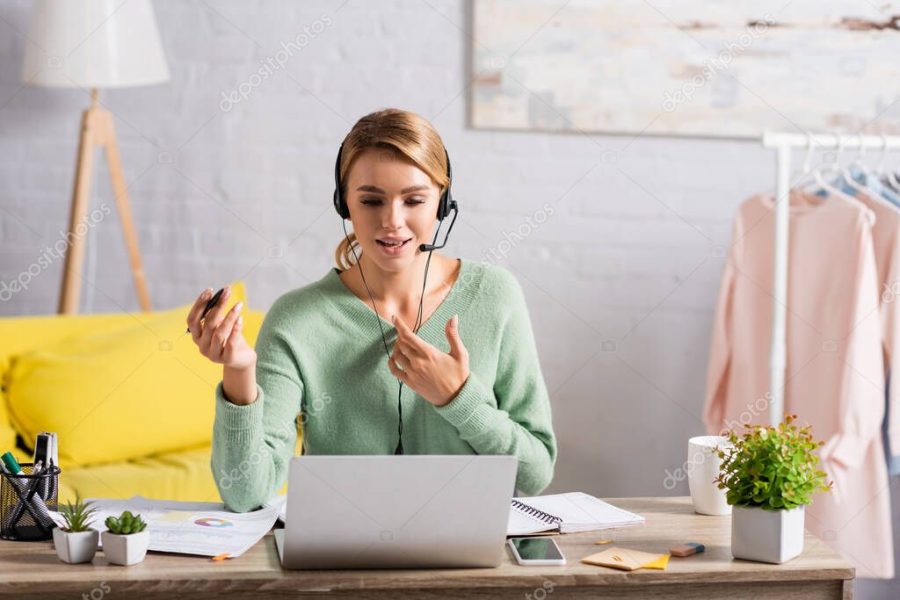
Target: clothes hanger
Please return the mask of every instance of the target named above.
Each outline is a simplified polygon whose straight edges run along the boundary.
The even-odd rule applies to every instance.
[[[872,172],[864,162],[865,151],[864,142],[864,136],[860,130],[859,135],[860,146],[858,154],[852,162],[841,169],[841,174],[846,184],[851,188],[859,192],[876,195],[877,191],[865,184],[872,176]],[[857,169],[863,174],[863,184],[859,183],[853,175],[851,171],[852,167]]]
[[[882,133],[883,145],[883,150],[882,159],[880,167],[881,172],[884,174],[887,185],[892,188],[895,193],[900,193],[900,179],[899,181],[896,174],[892,169],[886,168],[886,160],[888,152],[887,134]]]
[[[868,179],[867,183],[875,192],[877,197],[884,200],[889,204],[896,209],[900,209],[900,188],[895,188],[891,181],[892,176],[896,181],[896,176],[887,169],[888,143],[886,134],[882,133],[881,136],[882,143],[880,159],[877,166],[874,171]]]
[[[849,165],[842,168],[841,173],[847,187],[859,193],[866,194],[867,197],[878,203],[896,210],[897,206],[891,202],[882,195],[881,190],[875,187],[879,183],[877,177],[864,161],[865,154],[864,137],[860,131],[860,148],[856,158]],[[852,167],[858,169],[862,176],[863,183],[860,183],[853,175],[851,171]]]
[[[809,185],[814,182],[812,171],[812,158],[815,148],[815,142],[811,133],[807,132],[807,149],[799,175],[792,182],[791,189],[801,189]]]
[[[887,138],[886,134],[882,133],[881,136],[882,144],[881,148],[881,152],[879,160],[878,165],[875,170],[876,176],[882,177],[886,175],[886,162],[888,151],[888,145]]]
[[[827,194],[823,198],[833,195],[848,197],[848,196],[828,182],[826,175],[833,176],[840,173],[836,166],[839,162],[841,154],[843,150],[843,141],[838,134],[835,134],[838,146],[838,156],[830,163],[826,163],[815,168],[811,168],[811,156],[815,141],[811,133],[807,132],[808,145],[809,151],[806,158],[805,169],[811,169],[803,175],[796,187],[807,193],[815,193],[823,191]],[[824,169],[827,168],[830,170],[826,173]],[[820,193],[816,195],[823,197]]]

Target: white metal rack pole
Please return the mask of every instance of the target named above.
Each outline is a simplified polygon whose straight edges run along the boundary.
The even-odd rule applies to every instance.
[[[784,384],[786,364],[786,321],[788,274],[789,214],[789,202],[792,148],[807,148],[811,145],[816,148],[864,148],[885,149],[900,148],[900,136],[830,134],[826,133],[802,134],[766,131],[762,137],[763,147],[776,149],[775,233],[772,331],[769,362],[770,372],[769,422],[774,426],[781,422],[784,412]]]

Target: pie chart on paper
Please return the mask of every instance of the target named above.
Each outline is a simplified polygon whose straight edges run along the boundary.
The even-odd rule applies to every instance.
[[[200,526],[220,528],[225,527],[232,527],[233,523],[230,521],[224,519],[211,517],[204,517],[198,519],[194,521],[195,524]]]

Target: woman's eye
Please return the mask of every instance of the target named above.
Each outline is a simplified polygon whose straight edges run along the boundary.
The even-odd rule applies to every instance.
[[[361,204],[368,206],[376,206],[381,204],[381,200],[377,198],[364,198],[360,200]],[[407,205],[416,205],[425,203],[424,199],[416,198],[410,198],[405,201]]]

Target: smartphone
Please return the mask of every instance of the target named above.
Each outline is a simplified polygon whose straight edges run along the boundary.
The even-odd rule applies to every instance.
[[[518,564],[527,566],[556,565],[566,565],[566,560],[554,539],[550,537],[515,537],[509,539],[508,543]]]

